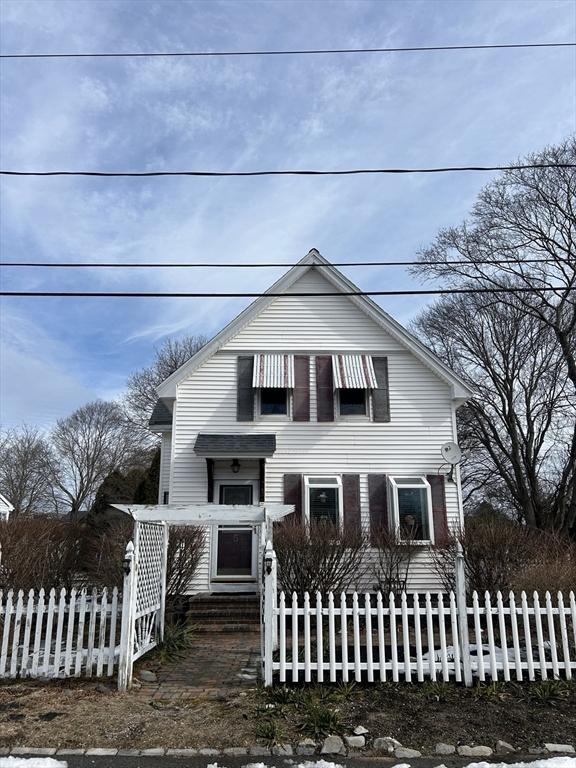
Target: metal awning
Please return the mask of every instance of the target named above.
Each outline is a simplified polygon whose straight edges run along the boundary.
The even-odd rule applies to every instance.
[[[253,381],[252,386],[255,388],[294,388],[294,356],[290,354],[254,354]]]
[[[175,524],[192,524],[199,525],[239,523],[249,525],[258,524],[281,519],[294,511],[294,505],[287,505],[274,503],[258,505],[224,505],[205,503],[207,504],[177,504],[155,505],[121,504],[110,504],[116,509],[129,515],[135,520],[143,522],[165,522]]]
[[[367,355],[339,354],[332,355],[334,386],[337,389],[373,389],[378,388],[376,377],[371,356]]]
[[[276,435],[271,433],[259,434],[206,434],[202,433],[197,436],[194,447],[194,451],[197,455],[207,458],[232,458],[243,457],[264,458],[272,456],[276,449]]]

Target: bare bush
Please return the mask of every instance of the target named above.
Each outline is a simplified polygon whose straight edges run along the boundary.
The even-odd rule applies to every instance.
[[[69,589],[76,585],[76,572],[81,561],[81,552],[84,533],[81,525],[52,517],[20,515],[7,521],[0,522],[0,543],[2,547],[2,554],[0,568],[0,586],[5,589],[25,590],[45,588],[64,588]]]
[[[401,540],[397,532],[383,528],[373,533],[372,544],[376,551],[376,559],[373,565],[373,573],[377,589],[385,594],[393,593],[397,595],[406,590],[411,563],[417,551],[423,548],[410,537]]]
[[[355,589],[365,573],[365,554],[368,546],[364,534],[323,522],[309,527],[297,522],[287,521],[278,525],[274,534],[274,545],[278,562],[278,578],[283,591],[290,593],[295,592],[301,595],[306,591],[314,594],[317,590],[321,593],[348,591]]]
[[[171,596],[185,594],[190,583],[198,567],[205,550],[206,540],[204,530],[196,526],[180,525],[182,526],[171,526],[169,530],[167,581],[167,594]]]
[[[469,591],[545,591],[570,590],[576,588],[576,546],[569,539],[528,528],[520,523],[496,516],[478,516],[467,519],[465,528],[440,545],[432,549],[435,569],[447,590],[454,588],[454,569],[457,544],[462,546]]]

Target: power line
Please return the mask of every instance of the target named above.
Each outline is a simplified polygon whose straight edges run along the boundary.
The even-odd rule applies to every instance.
[[[481,172],[538,169],[565,168],[576,168],[576,164],[570,163],[538,163],[532,164],[477,166],[459,166],[416,168],[374,168],[331,170],[270,170],[248,171],[202,171],[198,170],[180,171],[131,171],[127,172],[107,171],[89,171],[85,170],[73,171],[58,170],[54,171],[28,171],[0,170],[0,175],[22,177],[31,176],[42,177],[65,176],[108,177],[163,177],[180,176],[203,177],[249,177],[272,176],[338,176],[376,174],[424,174],[462,172]]]
[[[310,265],[295,263],[276,262],[256,263],[220,263],[216,262],[192,263],[124,263],[96,262],[0,262],[0,267],[74,268],[182,268],[240,268],[244,269],[255,268],[287,268]],[[332,262],[328,264],[317,263],[312,266],[316,267],[343,267],[432,266],[471,265],[471,261],[463,260],[452,260],[450,261],[374,261],[352,262]],[[536,264],[555,263],[556,259],[548,258],[546,259],[527,259],[520,262],[516,259],[482,260],[475,260],[474,264],[492,265],[497,266],[507,264]]]
[[[464,294],[477,294],[481,293],[492,294],[510,294],[535,292],[535,288],[463,288],[420,290],[376,291],[339,291],[320,293],[308,292],[282,293],[183,293],[137,292],[87,292],[77,291],[73,292],[25,291],[0,291],[0,296],[25,297],[76,297],[99,298],[103,297],[112,298],[251,298],[274,297],[292,297],[296,298],[352,296],[400,296],[423,295]],[[538,288],[538,291],[554,291],[569,292],[576,291],[576,287],[556,286]]]
[[[141,52],[62,53],[27,53],[1,54],[0,58],[17,59],[76,58],[127,58],[150,57],[231,57],[254,56],[282,56],[336,54],[356,54],[379,53],[452,51],[510,49],[559,48],[576,46],[575,42],[558,42],[554,43],[526,43],[451,45],[395,47],[318,49],[224,51],[187,51]]]

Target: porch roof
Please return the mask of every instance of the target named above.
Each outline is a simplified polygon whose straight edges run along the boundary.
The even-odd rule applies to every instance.
[[[208,503],[204,504],[177,504],[155,505],[121,504],[111,504],[114,508],[129,515],[137,521],[150,522],[160,522],[203,525],[239,523],[252,525],[281,519],[294,511],[294,505],[287,505],[274,503],[258,505],[224,505]]]
[[[230,457],[249,456],[259,458],[269,457],[273,455],[276,449],[276,435],[271,433],[263,434],[201,434],[197,436],[194,448],[195,454],[208,458]]]

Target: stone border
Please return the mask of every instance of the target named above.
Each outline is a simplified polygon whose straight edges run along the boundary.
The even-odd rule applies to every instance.
[[[569,743],[563,744],[549,742],[530,748],[526,751],[518,750],[503,740],[496,741],[494,747],[483,745],[456,745],[448,743],[437,743],[434,751],[423,754],[420,750],[406,747],[392,737],[380,737],[373,739],[370,746],[366,741],[368,731],[359,725],[352,735],[342,738],[337,735],[328,736],[320,743],[307,738],[294,745],[287,743],[268,748],[258,744],[247,747],[230,747],[221,749],[209,748],[174,748],[120,749],[99,747],[87,748],[48,748],[28,747],[0,748],[0,756],[14,755],[47,756],[71,756],[75,755],[98,756],[164,756],[181,757],[204,756],[245,756],[249,757],[280,756],[358,756],[368,745],[371,752],[376,752],[381,756],[387,756],[399,759],[410,759],[434,756],[459,756],[469,758],[516,754],[521,755],[576,755],[575,745]]]

